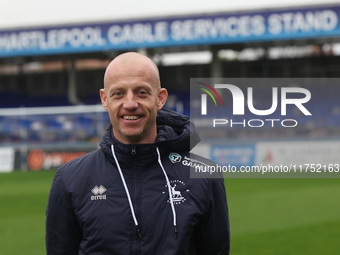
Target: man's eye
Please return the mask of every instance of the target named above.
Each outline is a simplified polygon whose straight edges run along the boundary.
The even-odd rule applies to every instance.
[[[147,91],[143,90],[142,90],[138,92],[140,93],[138,94],[143,95],[147,95]]]
[[[123,93],[119,91],[117,92],[116,93],[115,91],[114,96],[121,96]]]

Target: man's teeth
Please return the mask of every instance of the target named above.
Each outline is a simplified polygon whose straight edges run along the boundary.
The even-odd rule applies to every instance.
[[[135,120],[139,118],[139,116],[123,116],[123,119],[128,120]]]

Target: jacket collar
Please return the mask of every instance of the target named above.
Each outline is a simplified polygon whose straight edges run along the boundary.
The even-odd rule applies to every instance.
[[[122,144],[115,138],[112,129],[112,125],[109,126],[104,135],[100,143],[100,146],[103,151],[111,157],[111,146],[113,143],[121,155],[131,155],[135,152],[139,154],[148,155],[156,153],[156,147],[159,147],[161,153],[164,153],[174,151],[179,152],[186,151],[190,151],[200,140],[197,130],[194,125],[187,116],[179,114],[169,109],[163,109],[157,112],[157,137],[155,143],[151,144]]]

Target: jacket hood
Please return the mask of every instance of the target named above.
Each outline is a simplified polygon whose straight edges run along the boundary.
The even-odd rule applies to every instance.
[[[156,140],[154,144],[148,144],[153,147],[158,146],[161,150],[176,151],[189,151],[197,145],[200,140],[198,133],[196,128],[188,116],[183,115],[168,109],[163,109],[158,111],[157,118],[157,136]],[[100,147],[107,153],[111,154],[110,145],[115,144],[121,148],[126,147],[130,148],[131,145],[122,144],[114,138],[111,124],[106,131],[103,137],[100,142]],[[134,146],[141,147],[149,147],[145,144],[138,144]]]
[[[163,109],[158,112],[157,119],[157,125],[158,133],[156,143],[161,143],[161,145],[166,147],[172,150],[178,150],[179,148],[183,148],[182,151],[189,151],[193,148],[199,143],[200,139],[199,135],[195,126],[188,116],[183,115],[168,109]]]

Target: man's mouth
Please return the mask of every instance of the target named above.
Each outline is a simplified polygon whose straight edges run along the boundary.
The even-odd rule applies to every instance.
[[[140,118],[142,116],[132,115],[126,115],[122,116],[123,119],[128,120],[136,120]]]

